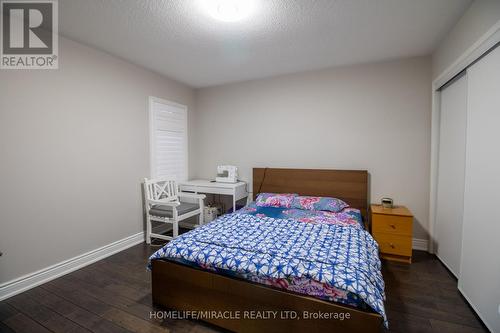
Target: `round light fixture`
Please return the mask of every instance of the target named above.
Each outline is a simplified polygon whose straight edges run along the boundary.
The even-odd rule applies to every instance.
[[[254,8],[253,4],[253,0],[204,0],[203,3],[204,6],[209,15],[218,20],[226,22],[233,22],[241,20],[249,16],[252,12]]]

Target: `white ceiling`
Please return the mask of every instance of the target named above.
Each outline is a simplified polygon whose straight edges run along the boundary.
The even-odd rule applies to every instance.
[[[201,0],[59,0],[59,33],[69,38],[94,47],[182,82],[194,87],[202,87],[327,67],[430,54],[468,7],[473,0],[255,0],[256,8],[253,15],[239,22],[220,22],[207,15],[202,9]]]

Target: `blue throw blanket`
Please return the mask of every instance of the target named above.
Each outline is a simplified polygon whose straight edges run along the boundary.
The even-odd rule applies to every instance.
[[[292,219],[279,219],[242,214],[229,214],[185,234],[172,241],[151,256],[150,260],[162,258],[176,258],[190,261],[198,264],[237,272],[257,274],[266,277],[281,278],[292,277],[306,277],[356,294],[374,310],[382,315],[387,327],[387,321],[384,308],[384,283],[381,273],[381,265],[378,253],[378,245],[369,233],[361,229],[336,225],[300,223]]]

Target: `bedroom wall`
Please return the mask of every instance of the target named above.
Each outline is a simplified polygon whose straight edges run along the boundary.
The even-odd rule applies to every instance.
[[[4,252],[0,260],[0,284],[143,231],[142,207],[140,182],[143,177],[149,176],[148,111],[148,96],[152,95],[188,105],[190,126],[193,122],[194,92],[191,88],[83,45],[60,38],[60,68],[56,70],[0,70],[0,251]],[[193,167],[195,156],[191,153],[190,160]],[[193,140],[189,140],[192,152]]]
[[[500,1],[496,0],[475,0],[453,28],[435,51],[433,55],[433,79],[437,78],[442,72],[454,62],[485,33],[500,20]]]
[[[196,176],[204,178],[214,178],[217,164],[233,164],[239,167],[240,178],[250,181],[252,167],[367,169],[371,176],[371,201],[378,202],[384,195],[394,198],[396,203],[407,205],[415,215],[414,238],[427,239],[428,218],[431,103],[431,57],[418,57],[409,59],[296,74],[200,89],[196,91],[195,147],[197,159]]]

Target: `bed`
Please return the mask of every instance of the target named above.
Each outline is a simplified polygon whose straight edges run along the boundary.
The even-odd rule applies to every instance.
[[[240,332],[285,332],[309,330],[348,332],[379,332],[386,323],[383,305],[384,294],[376,243],[364,229],[363,222],[367,222],[368,186],[368,175],[365,171],[290,169],[254,168],[253,173],[253,194],[266,192],[335,197],[349,204],[349,209],[340,216],[311,215],[291,210],[265,209],[250,205],[235,213],[226,215],[172,242],[152,255],[150,265],[152,272],[152,294],[154,303],[163,307],[187,312],[194,318],[203,320],[229,330]]]

